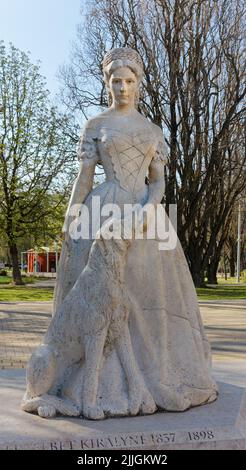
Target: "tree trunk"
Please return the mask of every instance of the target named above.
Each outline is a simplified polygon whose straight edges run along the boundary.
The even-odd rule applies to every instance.
[[[199,267],[196,261],[193,262],[195,263],[191,262],[191,264],[190,269],[193,280],[195,287],[204,287],[205,285],[204,277],[204,273]]]
[[[235,277],[235,259],[233,249],[230,254],[229,260],[230,270],[230,277]]]
[[[224,270],[224,277],[226,281],[227,279],[227,270],[226,257],[225,252],[223,256]]]
[[[217,278],[217,274],[218,266],[219,262],[215,261],[208,264],[207,270],[208,284],[218,284]]]
[[[16,244],[13,242],[9,242],[9,248],[11,260],[13,268],[12,273],[13,277],[13,281],[15,285],[23,285],[23,283],[20,268],[19,269],[18,250]]]

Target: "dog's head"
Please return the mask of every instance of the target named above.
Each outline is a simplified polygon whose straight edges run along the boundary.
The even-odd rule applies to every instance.
[[[122,238],[115,238],[113,237],[109,239],[110,238],[104,238],[103,234],[101,233],[100,232],[100,236],[97,237],[96,242],[98,246],[102,248],[104,253],[106,253],[109,255],[113,255],[113,254],[122,256],[126,255],[127,251],[131,244],[131,240],[126,239]]]
[[[112,244],[115,248],[120,254],[126,254],[128,249],[129,248],[131,244],[131,240],[126,239],[122,238],[118,239],[114,238],[111,239]]]
[[[99,242],[109,253],[113,250],[120,255],[124,255],[127,251],[131,244],[132,239],[125,238],[121,235],[124,233],[124,219],[110,219],[103,224],[100,230],[96,233],[96,238]]]

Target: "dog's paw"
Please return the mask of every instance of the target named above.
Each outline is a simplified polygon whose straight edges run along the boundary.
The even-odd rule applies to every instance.
[[[103,411],[101,407],[96,405],[84,405],[83,408],[83,416],[88,419],[95,420],[100,420],[105,418],[104,412]]]
[[[44,406],[39,406],[37,410],[39,416],[43,418],[51,418],[55,416],[56,414],[56,408],[52,405],[42,405]]]
[[[138,414],[153,414],[157,409],[155,402],[152,396],[148,390],[146,389],[144,385],[137,387],[131,391],[130,390],[129,397],[129,403],[128,410],[130,415],[134,416]]]

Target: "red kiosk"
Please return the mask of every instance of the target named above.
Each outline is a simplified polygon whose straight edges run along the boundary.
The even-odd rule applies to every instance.
[[[49,251],[49,249],[41,250],[37,250],[31,249],[26,252],[22,252],[21,255],[22,260],[21,265],[22,263],[22,269],[26,268],[28,274],[37,274],[41,273],[43,274],[52,273],[56,273],[60,254],[58,251]],[[27,262],[23,263],[24,258],[24,254]]]

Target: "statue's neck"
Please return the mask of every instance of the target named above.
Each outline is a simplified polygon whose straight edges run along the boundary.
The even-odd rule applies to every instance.
[[[109,109],[110,113],[116,117],[131,117],[137,114],[137,109],[136,111],[135,107],[124,106],[120,106],[113,104]]]

